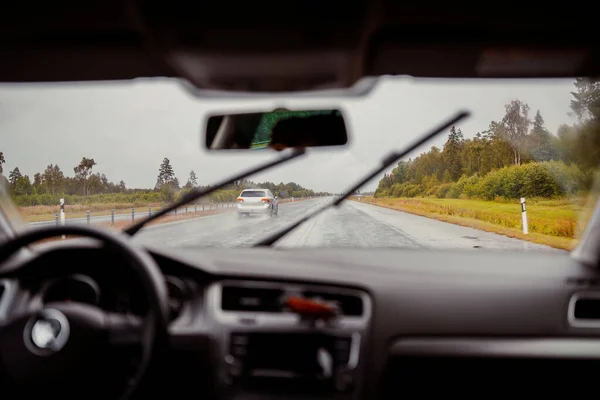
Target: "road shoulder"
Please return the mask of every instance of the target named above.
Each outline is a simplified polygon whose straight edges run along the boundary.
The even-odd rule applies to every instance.
[[[428,247],[437,248],[469,248],[492,249],[530,250],[555,251],[564,251],[552,247],[510,237],[506,235],[491,232],[471,226],[459,224],[435,218],[431,218],[389,207],[364,202],[350,201],[348,205],[354,207],[380,221],[391,225],[401,230],[411,237],[418,238],[420,242]]]

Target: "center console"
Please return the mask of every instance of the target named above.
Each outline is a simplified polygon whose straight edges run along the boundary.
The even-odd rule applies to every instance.
[[[214,313],[215,330],[218,334],[220,371],[225,397],[232,400],[245,399],[354,399],[361,384],[363,354],[366,348],[368,328],[371,316],[371,302],[368,293],[359,290],[326,286],[271,282],[239,281],[217,282],[209,287],[207,301],[213,303],[207,308]],[[295,296],[337,306],[339,313],[332,319],[308,319],[286,308],[283,300],[288,296]]]

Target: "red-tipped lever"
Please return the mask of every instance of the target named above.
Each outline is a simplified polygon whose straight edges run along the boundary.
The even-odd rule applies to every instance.
[[[334,317],[337,313],[337,307],[321,301],[303,298],[304,297],[291,296],[286,299],[284,304],[293,312],[307,317],[326,318]]]

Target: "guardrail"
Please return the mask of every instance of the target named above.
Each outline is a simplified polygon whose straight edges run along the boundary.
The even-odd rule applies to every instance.
[[[90,224],[99,223],[109,223],[114,226],[115,221],[127,221],[134,222],[152,215],[160,210],[162,207],[132,207],[130,212],[116,212],[113,208],[109,211],[98,212],[102,215],[95,215],[89,210],[82,216],[69,218],[68,205],[65,210],[65,218],[64,223]],[[169,213],[165,216],[183,215],[211,210],[230,208],[234,207],[236,203],[230,202],[221,202],[219,203],[191,204],[180,208]],[[60,213],[56,212],[54,220],[39,221],[29,222],[28,225],[33,226],[56,225],[61,226]]]
[[[69,218],[68,206],[65,209],[65,218],[64,223],[92,224],[97,223],[109,223],[114,226],[115,221],[129,221],[132,223],[137,220],[145,218],[152,215],[157,212],[160,211],[161,207],[133,207],[130,212],[115,212],[114,208],[109,211],[99,212],[103,215],[95,215],[89,209],[83,217],[79,217]],[[168,213],[167,216],[187,215],[206,211],[231,208],[235,208],[235,202],[219,202],[214,203],[190,204]],[[52,225],[61,226],[60,213],[56,212],[54,220],[28,222],[33,226]],[[286,203],[295,201],[312,199],[314,197],[301,197],[297,198],[280,199],[280,203]]]

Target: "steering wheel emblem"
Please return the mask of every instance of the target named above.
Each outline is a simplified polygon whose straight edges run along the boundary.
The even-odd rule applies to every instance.
[[[24,330],[24,341],[28,349],[33,353],[40,355],[48,355],[57,352],[62,349],[68,340],[70,328],[66,316],[61,312],[55,309],[46,309],[30,319],[27,323]]]

